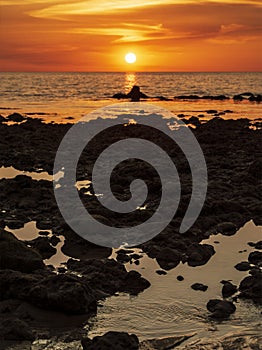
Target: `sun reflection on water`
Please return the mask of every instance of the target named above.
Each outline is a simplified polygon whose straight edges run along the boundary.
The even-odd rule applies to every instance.
[[[136,83],[136,74],[134,73],[126,73],[125,78],[125,93],[128,93],[131,89]]]

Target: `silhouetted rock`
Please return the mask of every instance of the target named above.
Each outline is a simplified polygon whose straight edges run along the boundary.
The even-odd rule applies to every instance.
[[[254,273],[250,276],[245,277],[240,283],[239,288],[240,293],[240,297],[250,299],[254,301],[255,303],[262,304],[262,273],[257,268],[256,273]]]
[[[228,318],[231,314],[235,312],[236,308],[234,304],[232,302],[223,300],[215,299],[210,299],[206,306],[209,312],[210,311],[212,313],[211,316],[212,318],[219,319]]]
[[[156,273],[159,275],[165,275],[168,273],[166,271],[162,270],[156,270]]]
[[[189,266],[200,266],[206,264],[207,262],[215,253],[213,246],[206,244],[201,244],[193,243],[188,247],[187,252],[188,257],[187,260]]]
[[[31,248],[27,247],[25,243],[17,239],[11,232],[0,230],[0,269],[11,269],[24,272],[31,272],[37,269],[40,269],[44,267],[44,264],[42,258],[38,252]]]
[[[237,292],[237,286],[228,281],[223,281],[222,294],[223,298],[227,298],[231,296]]]
[[[28,244],[37,251],[39,252],[43,259],[48,259],[55,254],[56,254],[56,248],[55,248],[50,245],[49,238],[47,237],[37,237],[36,239],[29,241],[27,241]]]
[[[95,296],[92,290],[84,280],[76,276],[65,274],[60,274],[46,277],[33,285],[28,292],[27,299],[32,303],[43,309],[58,310],[70,314],[86,314],[96,312],[96,308],[97,308]]]
[[[135,271],[131,271],[127,272],[124,266],[120,263],[112,259],[104,259],[102,260],[92,259],[85,261],[80,261],[69,259],[67,263],[68,269],[73,271],[80,272],[88,283],[92,289],[102,292],[105,294],[112,295],[118,292],[126,292],[132,294],[137,294],[150,286],[149,282],[141,276],[141,274]]]
[[[12,340],[16,341],[27,340],[31,341],[35,339],[35,336],[32,331],[30,327],[26,322],[14,317],[9,317],[2,319],[0,322],[0,339],[3,340]]]
[[[92,339],[87,338],[81,339],[81,343],[83,347],[83,350],[113,350],[111,349],[118,350],[139,350],[139,341],[136,335],[123,332],[110,331],[106,333],[102,336],[97,336]]]
[[[209,287],[201,283],[193,283],[195,284],[191,285],[191,287],[193,290],[200,291],[206,291],[208,288]]]
[[[180,254],[177,250],[169,248],[170,247],[165,247],[164,249],[160,250],[160,251],[156,257],[156,259],[160,267],[166,270],[169,270],[177,266],[179,263],[181,259],[181,255]]]
[[[216,230],[218,233],[222,233],[224,235],[229,235],[227,236],[233,235],[235,234],[238,228],[237,225],[231,222],[225,222],[221,223],[216,226]]]
[[[178,281],[183,281],[184,279],[184,277],[180,275],[178,275],[177,278]]]
[[[137,102],[142,98],[148,98],[148,96],[140,91],[140,87],[135,85],[134,85],[131,90],[127,95],[128,98],[131,98],[131,101]]]
[[[251,252],[248,257],[248,261],[253,264],[257,265],[262,263],[262,252],[256,251],[252,252]]]
[[[14,113],[10,115],[6,118],[9,121],[17,122],[21,122],[27,119],[25,118],[27,117],[25,117],[18,113]]]
[[[245,262],[241,262],[235,265],[234,267],[239,271],[246,271],[250,270],[251,266],[249,262],[243,261]]]

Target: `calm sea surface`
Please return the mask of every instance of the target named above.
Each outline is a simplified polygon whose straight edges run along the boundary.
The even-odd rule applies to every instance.
[[[223,94],[231,97],[239,93],[250,92],[257,94],[262,94],[262,73],[0,73],[1,80],[0,91],[0,113],[5,115],[19,108],[21,113],[44,112],[49,113],[58,120],[60,116],[70,116],[79,117],[95,109],[118,101],[110,97],[117,92],[128,92],[134,84],[139,85],[144,93],[150,96],[158,96],[173,97],[180,94],[215,95]],[[152,102],[159,104],[176,113],[193,113],[202,112],[206,109],[213,108],[220,110],[231,109],[237,114],[229,117],[248,117],[253,119],[261,117],[261,109],[259,104],[247,102],[219,101],[201,101]]]

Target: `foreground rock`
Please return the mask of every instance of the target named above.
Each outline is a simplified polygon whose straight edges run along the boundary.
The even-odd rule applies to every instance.
[[[41,255],[35,250],[26,246],[26,244],[20,241],[10,232],[0,229],[0,269],[10,269],[19,271],[24,272],[31,272],[35,270],[44,268],[44,264]]]
[[[262,304],[262,272],[258,269],[254,269],[252,275],[250,276],[245,277],[240,283],[239,288],[240,294],[240,298],[242,298],[251,299],[254,303],[261,304]]]
[[[44,309],[55,310],[70,314],[86,314],[96,312],[96,299],[94,293],[85,281],[79,277],[67,274],[56,275],[47,271],[42,273],[27,274],[16,271],[8,270],[2,270],[0,273],[0,288],[1,300],[14,299],[25,301]]]
[[[152,339],[144,341],[142,341],[139,345],[139,350],[165,350],[172,349],[177,346],[178,346],[193,336],[194,335],[185,335],[183,336],[177,336],[164,338],[156,339]]]
[[[81,341],[83,348],[83,350],[113,350],[111,349],[118,350],[138,350],[139,348],[139,341],[136,335],[133,334],[129,335],[128,333],[122,332],[118,332],[110,331],[102,336],[98,336],[93,338],[92,340],[88,338],[86,338]]]
[[[69,270],[81,273],[91,288],[97,291],[108,295],[112,295],[118,292],[125,292],[136,295],[144,290],[150,286],[149,282],[141,276],[141,274],[136,271],[131,271],[127,272],[124,266],[120,263],[112,259],[104,259],[100,260],[92,259],[85,261],[80,261],[69,259],[67,263],[67,266]]]

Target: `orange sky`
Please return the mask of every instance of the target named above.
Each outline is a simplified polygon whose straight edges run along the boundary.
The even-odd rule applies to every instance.
[[[170,71],[261,71],[262,63],[262,37],[261,32],[262,24],[262,0],[237,0],[233,1],[221,0],[214,1],[174,0],[87,0],[0,0],[0,20],[1,32],[0,71]],[[136,52],[137,62],[131,66],[124,62],[124,55],[130,51]]]

